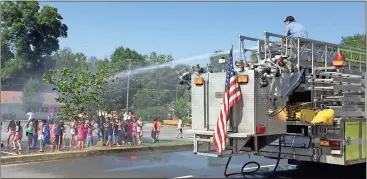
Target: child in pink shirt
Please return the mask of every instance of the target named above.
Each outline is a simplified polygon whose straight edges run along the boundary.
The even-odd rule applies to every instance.
[[[55,142],[54,144],[56,136],[55,124],[53,124],[49,127],[51,127],[51,143],[54,145],[52,146],[56,146]]]
[[[84,121],[82,124],[81,122],[78,126],[77,141],[77,148],[80,149],[84,149],[84,141],[86,138],[85,126]]]
[[[86,126],[87,133],[86,134],[86,145],[87,147],[92,146],[92,141],[93,135],[92,135],[94,128],[91,122],[89,121],[87,121]]]
[[[136,119],[133,119],[131,123],[130,129],[131,131],[132,145],[133,145],[137,144],[137,140],[138,134],[137,129],[138,125],[136,121]]]

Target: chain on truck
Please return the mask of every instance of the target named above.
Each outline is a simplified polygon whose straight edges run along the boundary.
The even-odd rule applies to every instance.
[[[366,162],[366,95],[365,91],[366,77],[366,50],[349,47],[303,38],[293,38],[271,33],[265,31],[263,40],[239,35],[239,43],[241,60],[235,62],[237,79],[241,90],[242,98],[231,110],[227,132],[226,149],[222,154],[216,154],[213,144],[214,129],[218,119],[225,87],[226,72],[213,72],[207,68],[194,67],[192,72],[187,70],[179,72],[180,84],[190,86],[191,90],[192,120],[192,128],[194,135],[194,153],[198,155],[217,157],[231,157],[237,155],[246,155],[250,154],[280,159],[288,159],[289,164],[298,164],[302,162],[311,162],[341,165],[351,165]],[[248,50],[256,54],[258,62],[248,65],[245,54]],[[257,48],[245,48],[245,41],[253,41],[257,42]],[[224,63],[224,59],[220,59],[220,63]]]

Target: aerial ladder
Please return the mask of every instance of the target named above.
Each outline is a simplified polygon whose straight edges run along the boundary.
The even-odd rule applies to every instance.
[[[191,86],[192,124],[192,129],[194,136],[194,154],[213,157],[231,157],[237,155],[246,155],[250,154],[263,156],[271,158],[288,159],[289,163],[311,162],[341,165],[351,165],[366,162],[366,156],[366,79],[366,50],[304,38],[294,38],[267,32],[264,32],[264,39],[260,39],[239,35],[240,60],[233,63],[237,66],[236,72],[242,95],[242,100],[235,105],[231,111],[227,136],[226,149],[222,154],[217,154],[213,145],[213,139],[214,129],[218,119],[224,92],[225,72],[212,72],[199,67],[194,67],[191,73],[186,72],[180,75],[181,84]],[[257,63],[248,64],[245,54],[250,51],[257,57]],[[246,48],[247,41],[257,42],[257,48]]]

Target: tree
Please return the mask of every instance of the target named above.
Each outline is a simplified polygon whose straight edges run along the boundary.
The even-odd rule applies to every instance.
[[[226,67],[226,64],[222,65],[223,64],[219,64],[219,59],[223,58],[227,60],[228,58],[228,53],[226,53],[221,50],[216,50],[212,56],[210,56],[210,66],[214,73],[215,72],[220,72],[224,69],[225,71]]]
[[[104,110],[108,112],[113,111],[111,110],[121,109],[125,108],[126,104],[126,90],[124,86],[122,85],[120,81],[115,81],[117,82],[112,82],[107,85],[105,90],[103,93],[103,98],[104,102],[103,109]]]
[[[43,80],[48,83],[57,86],[54,90],[61,93],[61,97],[56,98],[56,101],[64,104],[59,115],[65,120],[71,120],[73,116],[78,115],[76,114],[91,112],[91,110],[95,110],[92,106],[96,106],[98,108],[96,110],[106,110],[108,106],[107,106],[105,97],[108,84],[114,80],[110,78],[111,73],[103,66],[94,73],[79,68],[74,72],[67,68],[51,70],[46,74],[44,75]]]
[[[6,70],[2,71],[2,79],[5,84],[17,81],[20,83],[24,82],[31,76],[40,76],[45,70],[45,57],[49,55],[53,52],[59,49],[59,37],[67,37],[67,26],[62,23],[63,18],[57,11],[57,9],[49,6],[40,7],[38,1],[5,1],[0,4],[1,21],[0,25],[2,33],[1,34],[2,44],[1,49],[3,54],[7,54],[2,57],[3,62],[2,67],[6,68]],[[10,87],[10,85],[5,85]]]
[[[96,57],[94,56],[92,56],[88,58],[87,61],[88,66],[88,70],[95,72],[96,72],[98,68],[98,64],[97,63],[102,60],[100,60]]]
[[[75,71],[79,68],[84,70],[88,69],[87,56],[86,56],[82,53],[73,53],[71,49],[69,48],[63,48],[55,53],[53,56],[53,60],[55,61],[55,68],[67,68],[73,71]]]
[[[171,107],[175,116],[179,119],[183,119],[183,118],[188,116],[190,114],[190,110],[191,108],[189,104],[189,101],[184,97],[179,98],[179,99],[172,102]]]
[[[356,34],[352,36],[342,37],[342,39],[340,43],[342,45],[353,47],[355,48],[366,49],[366,34]]]
[[[155,53],[157,52],[153,52],[148,56],[147,57],[147,61],[149,65],[154,65],[161,64],[173,61],[173,57],[171,55],[159,54]]]
[[[90,76],[91,76],[90,72],[78,69],[74,75],[71,70],[67,68],[62,68],[64,69],[49,70],[49,73],[45,74],[43,80],[48,83],[56,86],[55,90],[62,94],[60,97],[56,98],[56,101],[64,104],[61,109],[59,115],[65,120],[71,120],[73,116],[77,115],[77,114],[85,112],[84,105],[89,102],[93,100],[93,96],[88,92],[91,85]]]
[[[168,119],[169,115],[168,117],[169,109],[167,105],[165,106],[153,106],[143,109],[138,109],[134,111],[136,115],[135,116],[143,117],[144,121],[148,121],[152,122],[155,118],[164,119]]]
[[[255,53],[251,53],[251,59],[247,62],[250,64],[254,63],[258,63],[258,58],[256,54]]]
[[[43,97],[41,91],[43,85],[42,84],[40,81],[32,78],[30,78],[24,87],[23,92],[21,99],[22,99],[22,107],[25,112],[36,112],[39,110],[43,103]]]
[[[189,66],[176,66],[175,68],[167,67],[162,68],[153,71],[147,72],[136,77],[135,83],[135,87],[140,88],[135,94],[133,98],[133,106],[136,108],[144,108],[152,106],[160,106],[171,103],[174,100],[176,100],[176,87],[178,84],[178,79],[176,71],[180,69],[180,67],[184,68]],[[177,91],[177,96],[179,97],[183,95],[183,90],[179,90],[181,91]]]
[[[1,53],[0,57],[1,61],[1,68],[3,69],[5,65],[4,64],[12,59],[14,59],[14,55],[10,50],[9,44],[6,43],[8,42],[2,41],[1,42]]]
[[[99,69],[97,69],[97,72],[91,76],[91,93],[93,96],[94,101],[96,102],[99,111],[101,109],[105,111],[110,111],[111,109],[109,104],[110,104],[109,98],[106,96],[110,95],[111,90],[109,88],[112,83],[114,83],[115,79],[112,79],[111,76],[115,71],[108,70],[106,66],[102,65],[101,65]]]
[[[127,69],[128,67],[129,62],[130,62],[132,66],[138,66],[145,65],[145,59],[144,55],[141,54],[134,50],[120,46],[121,47],[116,48],[112,55],[111,56],[111,61],[114,65],[113,67],[121,71]]]

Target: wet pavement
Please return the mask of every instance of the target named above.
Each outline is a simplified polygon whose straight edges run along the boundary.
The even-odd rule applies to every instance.
[[[33,177],[61,177],[70,178],[74,177],[79,178],[144,178],[201,178],[224,178],[223,173],[227,158],[220,159],[195,155],[191,151],[187,152],[175,152],[167,153],[163,152],[145,153],[128,153],[116,155],[87,157],[38,163],[22,164],[9,165],[1,166],[1,177],[12,178]],[[283,170],[275,173],[275,178],[287,178],[291,179],[310,178],[366,178],[365,165],[352,168],[342,169],[336,166],[324,166],[317,165],[313,167],[302,167],[296,170],[294,166],[288,165],[286,160],[281,160],[280,165]],[[271,171],[276,161],[256,156],[237,156],[233,158],[229,167],[229,172],[238,172],[244,163],[251,161],[257,161],[260,165],[265,167],[262,172]],[[254,177],[262,177],[268,174],[263,175],[259,174]],[[242,178],[242,176],[237,175],[232,178]]]
[[[183,139],[176,139],[175,136],[177,135],[178,131],[174,126],[164,126],[161,128],[160,141],[161,142],[173,141],[193,139],[192,134],[190,133],[188,128],[183,131]],[[27,142],[27,138],[25,134],[25,129],[24,132],[21,144],[22,146],[22,151],[13,150],[9,145],[9,147],[5,147],[1,149],[1,156],[10,155],[24,154],[38,152],[39,148],[39,141],[36,149],[29,151],[28,150]],[[142,142],[145,143],[152,143],[152,140],[150,136],[151,126],[150,124],[144,126],[143,131],[143,138]],[[3,125],[1,129],[1,142],[2,142],[6,145],[8,136],[6,128],[8,124],[7,122],[3,122]],[[75,150],[75,146],[74,145],[71,149],[69,146],[70,146],[70,137],[71,137],[69,128],[67,125],[66,130],[66,135],[67,133],[66,140],[66,148],[60,150]],[[93,142],[95,145],[98,141],[97,133],[96,135],[97,130],[95,130],[94,135]],[[44,150],[48,152],[53,150],[51,146],[47,146]],[[22,124],[22,126],[26,124],[25,120]]]

